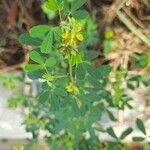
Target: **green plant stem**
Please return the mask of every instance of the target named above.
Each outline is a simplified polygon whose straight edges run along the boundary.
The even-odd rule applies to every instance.
[[[69,64],[69,70],[70,78],[71,82],[74,82],[73,73],[71,61],[71,57],[70,56],[68,60]]]

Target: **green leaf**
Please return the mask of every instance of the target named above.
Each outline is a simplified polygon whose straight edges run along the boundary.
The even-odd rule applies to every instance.
[[[32,71],[39,70],[43,69],[43,66],[36,64],[26,64],[24,67],[25,71]]]
[[[89,15],[89,13],[85,10],[78,10],[71,13],[71,15],[75,18],[80,20],[81,19],[86,19]]]
[[[86,72],[85,68],[83,63],[82,63],[78,65],[77,65],[76,69],[75,73],[76,71],[76,75],[77,79],[82,80],[85,78]]]
[[[145,138],[141,137],[133,137],[133,139],[132,137],[133,141],[137,142],[141,142],[145,140]]]
[[[55,58],[54,57],[50,57],[52,58],[47,59],[45,63],[47,67],[51,67],[54,66],[57,62]]]
[[[104,65],[98,68],[97,69],[98,73],[99,71],[99,75],[100,77],[104,77],[108,76],[111,71],[111,67],[108,65]]]
[[[93,66],[88,64],[84,65],[86,66],[86,69],[89,75],[90,75],[94,78],[98,79],[99,78],[99,74],[96,69],[95,66]]]
[[[128,135],[132,133],[133,129],[130,127],[128,128],[124,131],[123,132],[120,137],[121,140],[126,138]]]
[[[94,59],[98,57],[98,55],[96,51],[92,50],[90,51],[86,51],[84,56],[86,60],[90,60],[89,61]]]
[[[112,121],[117,121],[117,120],[114,116],[112,112],[107,109],[108,110],[106,110],[109,117]]]
[[[33,61],[38,63],[39,64],[44,64],[44,61],[41,55],[36,51],[31,51],[29,54],[29,56]]]
[[[28,71],[27,74],[30,79],[35,80],[36,80],[42,77],[45,72],[45,70],[36,70],[34,71]]]
[[[142,53],[140,57],[139,63],[140,67],[144,67],[148,65],[150,61],[150,59],[148,55],[144,53]]]
[[[111,136],[116,139],[118,139],[118,138],[115,133],[112,127],[108,127],[110,128],[107,128],[107,133]]]
[[[59,9],[58,5],[57,0],[47,0],[49,1],[45,3],[47,4],[45,4],[48,9],[53,11],[57,11]]]
[[[48,102],[48,100],[50,97],[50,91],[48,90],[43,91],[40,95],[39,94],[38,101],[41,103],[45,103],[47,100]]]
[[[50,26],[46,25],[39,25],[32,27],[29,32],[31,37],[41,37],[46,33],[49,31],[50,31],[51,27],[50,29]]]
[[[86,0],[74,0],[71,6],[71,12],[73,12],[77,10],[81,7],[86,3]]]
[[[23,34],[19,37],[19,41],[22,45],[23,44],[34,46],[40,46],[42,42],[42,40],[38,38],[34,38],[29,35],[29,33],[25,33]]]
[[[44,53],[48,53],[52,50],[53,38],[53,32],[50,31],[47,35],[42,43],[41,48],[41,52]]]
[[[57,96],[53,93],[51,95],[51,101],[50,99],[51,104],[51,108],[54,112],[55,111],[59,109],[59,100]]]
[[[136,124],[139,130],[145,135],[146,135],[146,132],[144,124],[142,120],[140,119],[136,119]]]
[[[63,96],[61,97],[67,96],[67,94],[65,90],[65,89],[60,88],[56,88],[55,90],[55,94],[58,96]]]

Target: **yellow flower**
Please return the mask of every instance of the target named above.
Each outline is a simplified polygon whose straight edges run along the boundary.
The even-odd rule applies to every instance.
[[[65,39],[69,39],[70,35],[69,31],[64,31],[66,32],[62,34],[62,37]]]
[[[82,34],[80,33],[79,32],[76,36],[76,37],[79,41],[83,41],[84,38]]]
[[[72,93],[79,94],[79,89],[78,88],[74,83],[70,82],[68,86],[66,88],[67,92]]]
[[[80,42],[84,40],[84,38],[81,32],[82,32],[83,26],[83,24],[79,22],[72,17],[73,18],[69,18],[68,26],[62,26],[62,35],[61,35],[63,39],[62,40],[62,44],[61,51],[62,51],[64,55],[73,54],[77,54],[77,48],[80,43]]]

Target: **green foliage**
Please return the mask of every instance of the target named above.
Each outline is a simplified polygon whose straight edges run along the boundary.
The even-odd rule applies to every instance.
[[[118,140],[118,138],[115,133],[112,127],[111,127],[107,129],[107,133],[111,136],[117,140]]]
[[[133,141],[138,142],[144,141],[146,139],[142,137],[133,137]]]
[[[148,139],[150,135],[146,132],[146,129],[144,124],[142,120],[138,118],[137,117],[136,122],[137,127],[140,131],[140,133],[141,131],[143,135],[141,136],[137,136],[133,137],[133,141],[138,142],[142,142],[143,140],[146,144],[144,148],[145,149],[149,148],[149,140]]]
[[[145,76],[135,75],[134,76],[130,76],[128,80],[127,79],[127,84],[128,88],[134,90],[136,88],[140,87],[141,84],[147,87],[148,86],[150,85],[150,77],[149,76]]]
[[[128,135],[132,133],[133,129],[130,127],[128,128],[124,131],[123,132],[120,137],[121,140],[126,138]]]
[[[133,67],[136,68],[142,68],[147,66],[148,64],[149,66],[150,58],[147,54],[143,53],[139,55],[139,56],[135,54],[130,57],[130,60],[134,63]]]
[[[145,127],[142,121],[143,120],[137,119],[136,122],[136,124],[139,130],[145,135],[146,135],[146,132]]]
[[[112,137],[118,142],[119,142],[120,144],[121,140],[125,139],[128,135],[132,133],[133,129],[130,127],[129,127],[123,131],[121,135],[120,136],[120,137],[117,136],[114,131],[112,127],[108,127],[110,128],[106,128],[108,129],[106,130],[108,134]]]
[[[64,2],[59,3],[58,0],[48,0],[45,4],[48,9],[53,11],[62,10],[64,6]]]
[[[108,148],[105,150],[117,150],[115,149],[120,150],[129,150],[129,147],[125,144],[123,144],[122,140],[124,140],[127,136],[131,134],[133,130],[131,127],[129,127],[122,132],[120,136],[117,136],[116,133],[115,133],[113,128],[112,127],[108,127],[110,128],[107,128],[106,132],[116,141],[110,142],[108,142]]]
[[[109,117],[112,121],[117,121],[117,120],[113,114],[112,112],[107,109],[106,110],[106,111]]]
[[[29,54],[30,59],[37,63],[42,65],[43,63],[44,65],[44,61],[40,54],[36,51],[31,51]]]

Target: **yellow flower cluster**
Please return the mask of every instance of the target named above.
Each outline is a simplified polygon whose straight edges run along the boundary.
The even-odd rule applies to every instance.
[[[84,40],[83,34],[81,32],[83,28],[83,25],[79,22],[73,18],[69,18],[69,26],[65,27],[63,27],[62,32],[63,43],[63,47],[68,48],[66,49],[71,48],[71,50],[76,49],[77,49],[77,47],[79,43],[80,42]]]
[[[72,93],[79,94],[79,89],[78,88],[74,83],[70,82],[68,86],[66,88],[67,92]]]

